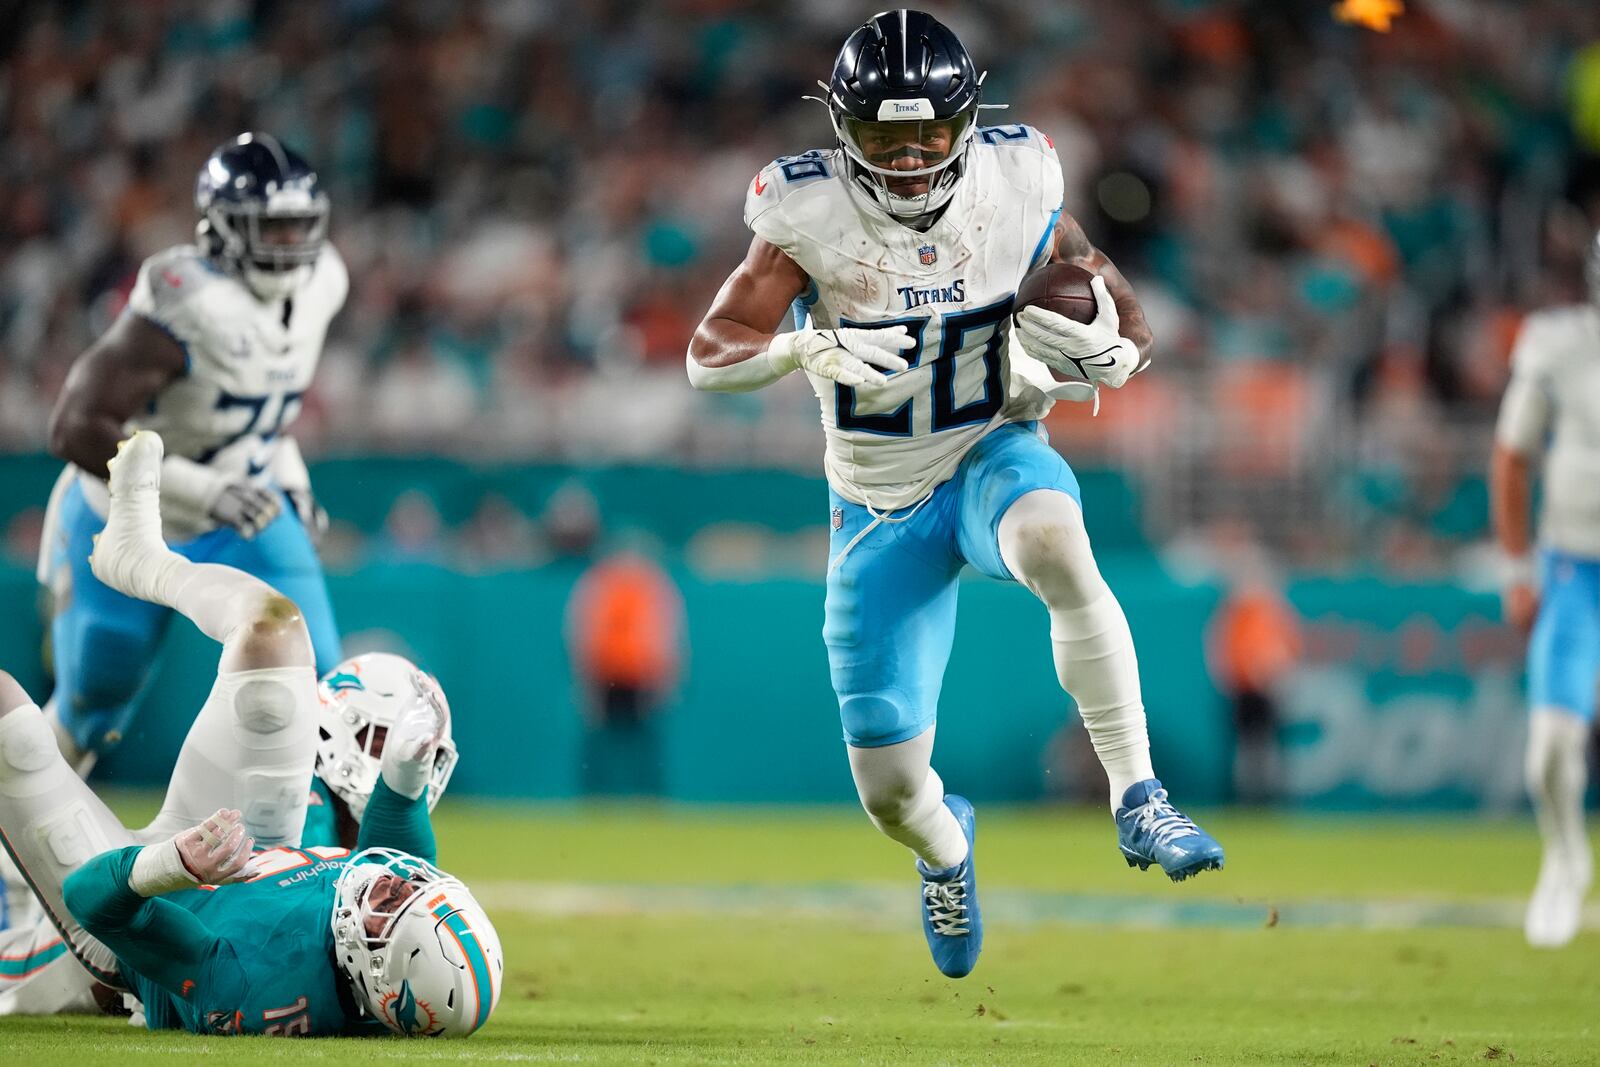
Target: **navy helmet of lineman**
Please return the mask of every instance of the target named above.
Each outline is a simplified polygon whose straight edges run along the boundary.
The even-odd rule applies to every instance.
[[[267,133],[244,133],[215,149],[198,174],[194,200],[201,217],[197,227],[197,245],[238,273],[262,300],[279,300],[291,294],[308,278],[326,239],[331,205],[312,167],[299,155]]]
[[[832,124],[854,182],[878,205],[898,218],[916,218],[937,210],[949,201],[963,172],[966,154],[976,132],[982,74],[977,71],[969,53],[951,30],[924,12],[901,9],[876,15],[847,38],[838,55],[830,79],[823,86]]]

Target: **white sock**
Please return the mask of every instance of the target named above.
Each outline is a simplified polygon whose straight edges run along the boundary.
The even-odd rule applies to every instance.
[[[1584,821],[1583,801],[1587,783],[1586,754],[1589,726],[1588,721],[1559,708],[1535,708],[1530,715],[1525,769],[1528,788],[1548,857],[1562,866],[1567,875],[1587,887],[1592,876],[1592,862]]]
[[[897,744],[873,748],[847,747],[851,768],[861,802],[875,826],[887,836],[911,849],[927,867],[938,872],[962,863],[969,852],[966,837],[952,812],[945,806],[943,782],[930,766],[935,731],[931,728],[917,737]]]
[[[1100,597],[1082,608],[1050,610],[1054,662],[1060,684],[1074,698],[1092,743],[1108,777],[1110,807],[1116,811],[1128,786],[1154,777],[1136,655],[1125,614],[1107,586]]]
[[[1129,627],[1118,602],[1097,569],[1077,501],[1057,490],[1036,490],[1019,497],[1004,513],[997,531],[1000,555],[1012,573],[1044,602],[1050,614],[1054,664],[1060,684],[1076,701],[1090,738],[1108,778],[1110,807],[1115,813],[1128,786],[1153,776],[1136,656]]]

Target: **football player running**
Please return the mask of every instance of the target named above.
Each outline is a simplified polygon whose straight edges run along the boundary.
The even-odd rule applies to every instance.
[[[135,434],[110,462],[108,517],[90,562],[98,578],[121,593],[176,609],[223,646],[215,688],[195,722],[156,826],[183,826],[154,843],[140,845],[67,765],[44,716],[9,676],[0,674],[0,839],[39,896],[72,956],[100,983],[135,994],[151,1029],[290,1035],[386,1032],[462,1037],[484,1024],[498,999],[504,966],[494,928],[467,888],[437,868],[426,797],[437,772],[448,712],[431,682],[417,686],[404,714],[385,734],[380,774],[362,814],[356,854],[334,847],[299,848],[316,740],[318,699],[309,634],[296,606],[275,589],[235,568],[189,561],[161,540],[162,439],[148,431]],[[185,774],[184,758],[218,760],[208,773]],[[196,816],[199,805],[226,797],[223,809]],[[195,743],[194,734],[207,732],[220,743]]]
[[[84,769],[123,736],[172,614],[170,608],[124,596],[98,579],[88,565],[92,539],[106,520],[106,463],[133,429],[155,429],[166,439],[161,519],[174,550],[190,559],[227,564],[262,578],[300,607],[321,670],[328,671],[341,659],[338,634],[312,539],[324,523],[296,443],[286,434],[313,379],[327,329],[345,301],[349,281],[341,258],[326,238],[330,205],[315,173],[301,157],[265,133],[246,133],[214,150],[197,176],[195,200],[200,216],[195,244],[173,247],[144,261],[123,314],[74,364],[51,417],[50,449],[68,463],[51,496],[38,577],[56,595],[52,632],[56,687],[47,709],[70,761]]]
[[[977,126],[982,76],[953,32],[925,13],[896,9],[876,16],[846,39],[824,91],[838,147],[779,158],[760,172],[747,193],[746,218],[755,235],[744,262],[730,275],[692,339],[686,366],[696,388],[724,391],[755,390],[802,368],[821,402],[833,520],[824,632],[851,768],[862,803],[876,827],[917,855],[926,938],[940,972],[955,978],[971,972],[981,949],[982,925],[975,885],[973,805],[945,789],[930,764],[938,696],[953,637],[958,575],[964,565],[1028,586],[1047,606],[1057,677],[1075,699],[1108,778],[1120,851],[1130,865],[1159,864],[1174,880],[1223,865],[1223,848],[1171,805],[1151,766],[1135,652],[1127,622],[1091,556],[1074,475],[1036,426],[1054,400],[1120,386],[1147,363],[1152,336],[1129,283],[1062,210],[1063,179],[1051,140],[1028,125]],[[1093,271],[1098,315],[1088,326],[1033,306],[1012,317],[1014,290],[1027,271],[1054,259]],[[797,329],[775,333],[793,303]]]
[[[1592,858],[1584,823],[1587,745],[1596,709],[1596,686],[1600,681],[1600,360],[1600,238],[1598,234],[1588,261],[1589,302],[1529,314],[1513,348],[1511,377],[1500,409],[1491,464],[1491,501],[1496,538],[1509,565],[1504,598],[1508,620],[1530,634],[1527,667],[1530,715],[1524,770],[1543,842],[1542,864],[1525,917],[1525,936],[1533,947],[1563,947],[1579,930],[1583,902],[1592,880]],[[1532,462],[1542,454],[1543,496],[1536,554],[1530,534]]]

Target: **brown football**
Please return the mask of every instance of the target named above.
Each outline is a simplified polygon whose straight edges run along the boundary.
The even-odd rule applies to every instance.
[[[1042,307],[1080,323],[1091,323],[1097,315],[1097,305],[1090,281],[1096,276],[1087,269],[1071,263],[1050,262],[1028,273],[1021,282],[1015,295],[1013,313],[1029,305]]]

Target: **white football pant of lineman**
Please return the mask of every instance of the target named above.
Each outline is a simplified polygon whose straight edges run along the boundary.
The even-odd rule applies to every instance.
[[[115,986],[110,953],[77,925],[62,903],[61,887],[67,876],[87,859],[109,849],[158,840],[200,823],[219,808],[239,808],[248,832],[262,847],[299,844],[315,756],[317,700],[314,661],[309,637],[294,605],[260,580],[228,566],[194,563],[170,551],[161,539],[159,513],[160,437],[145,431],[126,442],[111,466],[112,499],[107,523],[91,561],[97,577],[125,594],[174,608],[223,645],[216,681],[185,741],[160,813],[150,827],[136,833],[127,830],[68,765],[42,712],[7,675],[0,696],[0,832],[45,907],[48,925],[0,932],[0,956],[44,949],[55,936],[64,940],[70,952],[14,984],[0,978],[0,1014],[95,1010],[79,965]]]
[[[1588,779],[1586,765],[1589,723],[1581,717],[1558,707],[1540,707],[1531,711],[1525,767],[1526,784],[1534,807],[1544,846],[1538,881],[1525,915],[1525,938],[1533,947],[1556,948],[1570,943],[1580,928],[1583,902],[1592,881],[1593,863],[1584,821],[1583,801]]]
[[[1127,787],[1154,776],[1135,650],[1125,615],[1094,561],[1080,507],[1070,495],[1045,488],[1022,495],[1003,515],[997,531],[1001,556],[1012,573],[1044,603],[1049,613],[1053,656],[1059,683],[1075,699],[1088,733],[1109,780],[1110,804],[1114,812]],[[907,742],[875,748],[846,747],[860,800],[875,825],[886,835],[912,849],[931,869],[946,869],[965,860],[967,839],[944,801],[943,783],[930,764],[935,732],[932,728]]]

